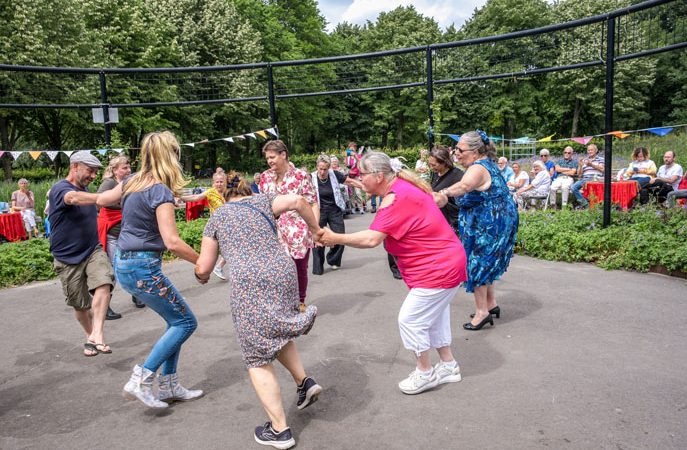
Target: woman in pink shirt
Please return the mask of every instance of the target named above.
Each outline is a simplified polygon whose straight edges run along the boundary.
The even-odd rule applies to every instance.
[[[391,160],[385,153],[369,152],[360,159],[360,175],[365,191],[370,194],[384,197],[375,219],[368,230],[350,234],[337,234],[325,229],[319,240],[326,245],[342,244],[360,248],[373,248],[385,241],[387,251],[395,257],[402,276],[410,290],[400,309],[398,320],[401,337],[405,347],[416,354],[416,368],[408,377],[399,383],[400,390],[407,394],[417,394],[441,384],[461,380],[460,369],[451,351],[450,303],[462,282],[466,280],[466,256],[462,245],[434,202],[429,185],[413,173],[403,168],[398,159]],[[430,349],[436,349],[441,361],[433,367],[430,362]]]

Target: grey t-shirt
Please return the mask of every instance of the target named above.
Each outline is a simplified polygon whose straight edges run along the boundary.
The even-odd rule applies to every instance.
[[[171,190],[162,184],[156,184],[141,192],[135,192],[124,196],[121,201],[123,217],[121,231],[118,240],[118,248],[122,251],[162,251],[166,249],[159,231],[156,215],[156,208],[165,203],[174,203],[174,196]]]
[[[116,187],[119,183],[113,178],[109,177],[103,179],[96,193],[101,193],[112,189]],[[112,237],[117,238],[121,230],[121,222],[114,225],[109,229],[107,234]],[[121,206],[119,202],[115,205],[108,206],[108,209],[120,210]]]

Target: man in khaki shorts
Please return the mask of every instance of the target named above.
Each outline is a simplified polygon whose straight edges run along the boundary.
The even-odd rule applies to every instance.
[[[104,338],[104,321],[114,283],[114,275],[110,261],[99,242],[97,231],[97,212],[95,204],[98,195],[87,191],[87,187],[94,179],[102,165],[98,159],[87,151],[81,151],[73,154],[70,159],[70,170],[68,176],[51,187],[49,196],[51,229],[50,242],[50,250],[54,258],[54,268],[61,281],[67,305],[74,308],[76,318],[85,331],[87,341],[84,345],[84,356],[112,353]]]

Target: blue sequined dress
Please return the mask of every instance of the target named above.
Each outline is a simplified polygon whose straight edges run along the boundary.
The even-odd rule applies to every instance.
[[[507,269],[515,246],[519,221],[517,208],[509,192],[506,182],[495,163],[487,158],[474,162],[486,168],[491,176],[492,182],[490,188],[485,192],[472,191],[457,199],[457,203],[460,208],[458,221],[460,235],[467,257],[467,271],[468,279],[465,284],[466,292],[474,292],[474,288],[484,285],[489,285],[499,278]]]

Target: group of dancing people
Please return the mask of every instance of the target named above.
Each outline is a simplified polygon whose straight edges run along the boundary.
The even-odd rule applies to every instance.
[[[179,143],[170,131],[150,133],[143,138],[139,171],[125,177],[109,190],[94,194],[87,191],[102,163],[88,152],[77,152],[71,156],[69,176],[52,187],[50,197],[52,225],[51,248],[66,299],[86,333],[85,356],[113,353],[104,340],[103,322],[115,278],[122,288],[159,315],[166,323],[166,332],[156,341],[146,360],[136,364],[122,392],[126,399],[139,400],[149,408],[164,409],[172,402],[200,399],[204,391],[185,389],[178,380],[177,367],[182,345],[197,328],[196,318],[182,294],[162,272],[161,255],[166,250],[193,264],[196,281],[206,284],[220,256],[225,260],[231,291],[231,313],[245,367],[269,421],[255,428],[254,437],[259,444],[288,449],[296,443],[286,419],[273,362],[277,360],[289,371],[296,385],[298,410],[313,404],[324,389],[305,371],[294,339],[311,331],[318,312],[316,305],[304,305],[303,271],[307,280],[307,255],[312,247],[345,245],[370,249],[383,243],[394,258],[409,290],[397,318],[403,346],[415,354],[416,367],[398,386],[404,394],[419,394],[440,384],[461,381],[460,368],[451,351],[450,304],[462,283],[476,296],[474,318],[462,326],[467,330],[479,330],[501,314],[492,285],[506,270],[513,252],[518,223],[517,210],[493,160],[494,146],[482,131],[464,133],[458,145],[461,162],[467,169],[460,180],[433,193],[431,185],[383,153],[369,152],[359,160],[360,188],[383,199],[368,230],[346,235],[329,216],[340,201],[332,191],[333,207],[322,200],[329,193],[324,183],[315,188],[312,182],[351,183],[318,159],[317,179],[288,163],[288,151],[282,140],[268,141],[262,149],[269,168],[260,178],[260,194],[255,194],[249,183],[236,173],[229,174],[223,203],[214,210],[205,227],[199,254],[179,237],[174,216],[175,199],[186,184],[179,161]],[[98,238],[96,205],[102,208],[121,205],[121,225],[116,242],[106,240],[107,247],[115,250],[112,264]],[[458,224],[450,224],[441,211],[449,204],[458,206]],[[431,352],[436,349],[440,361],[432,365]]]

